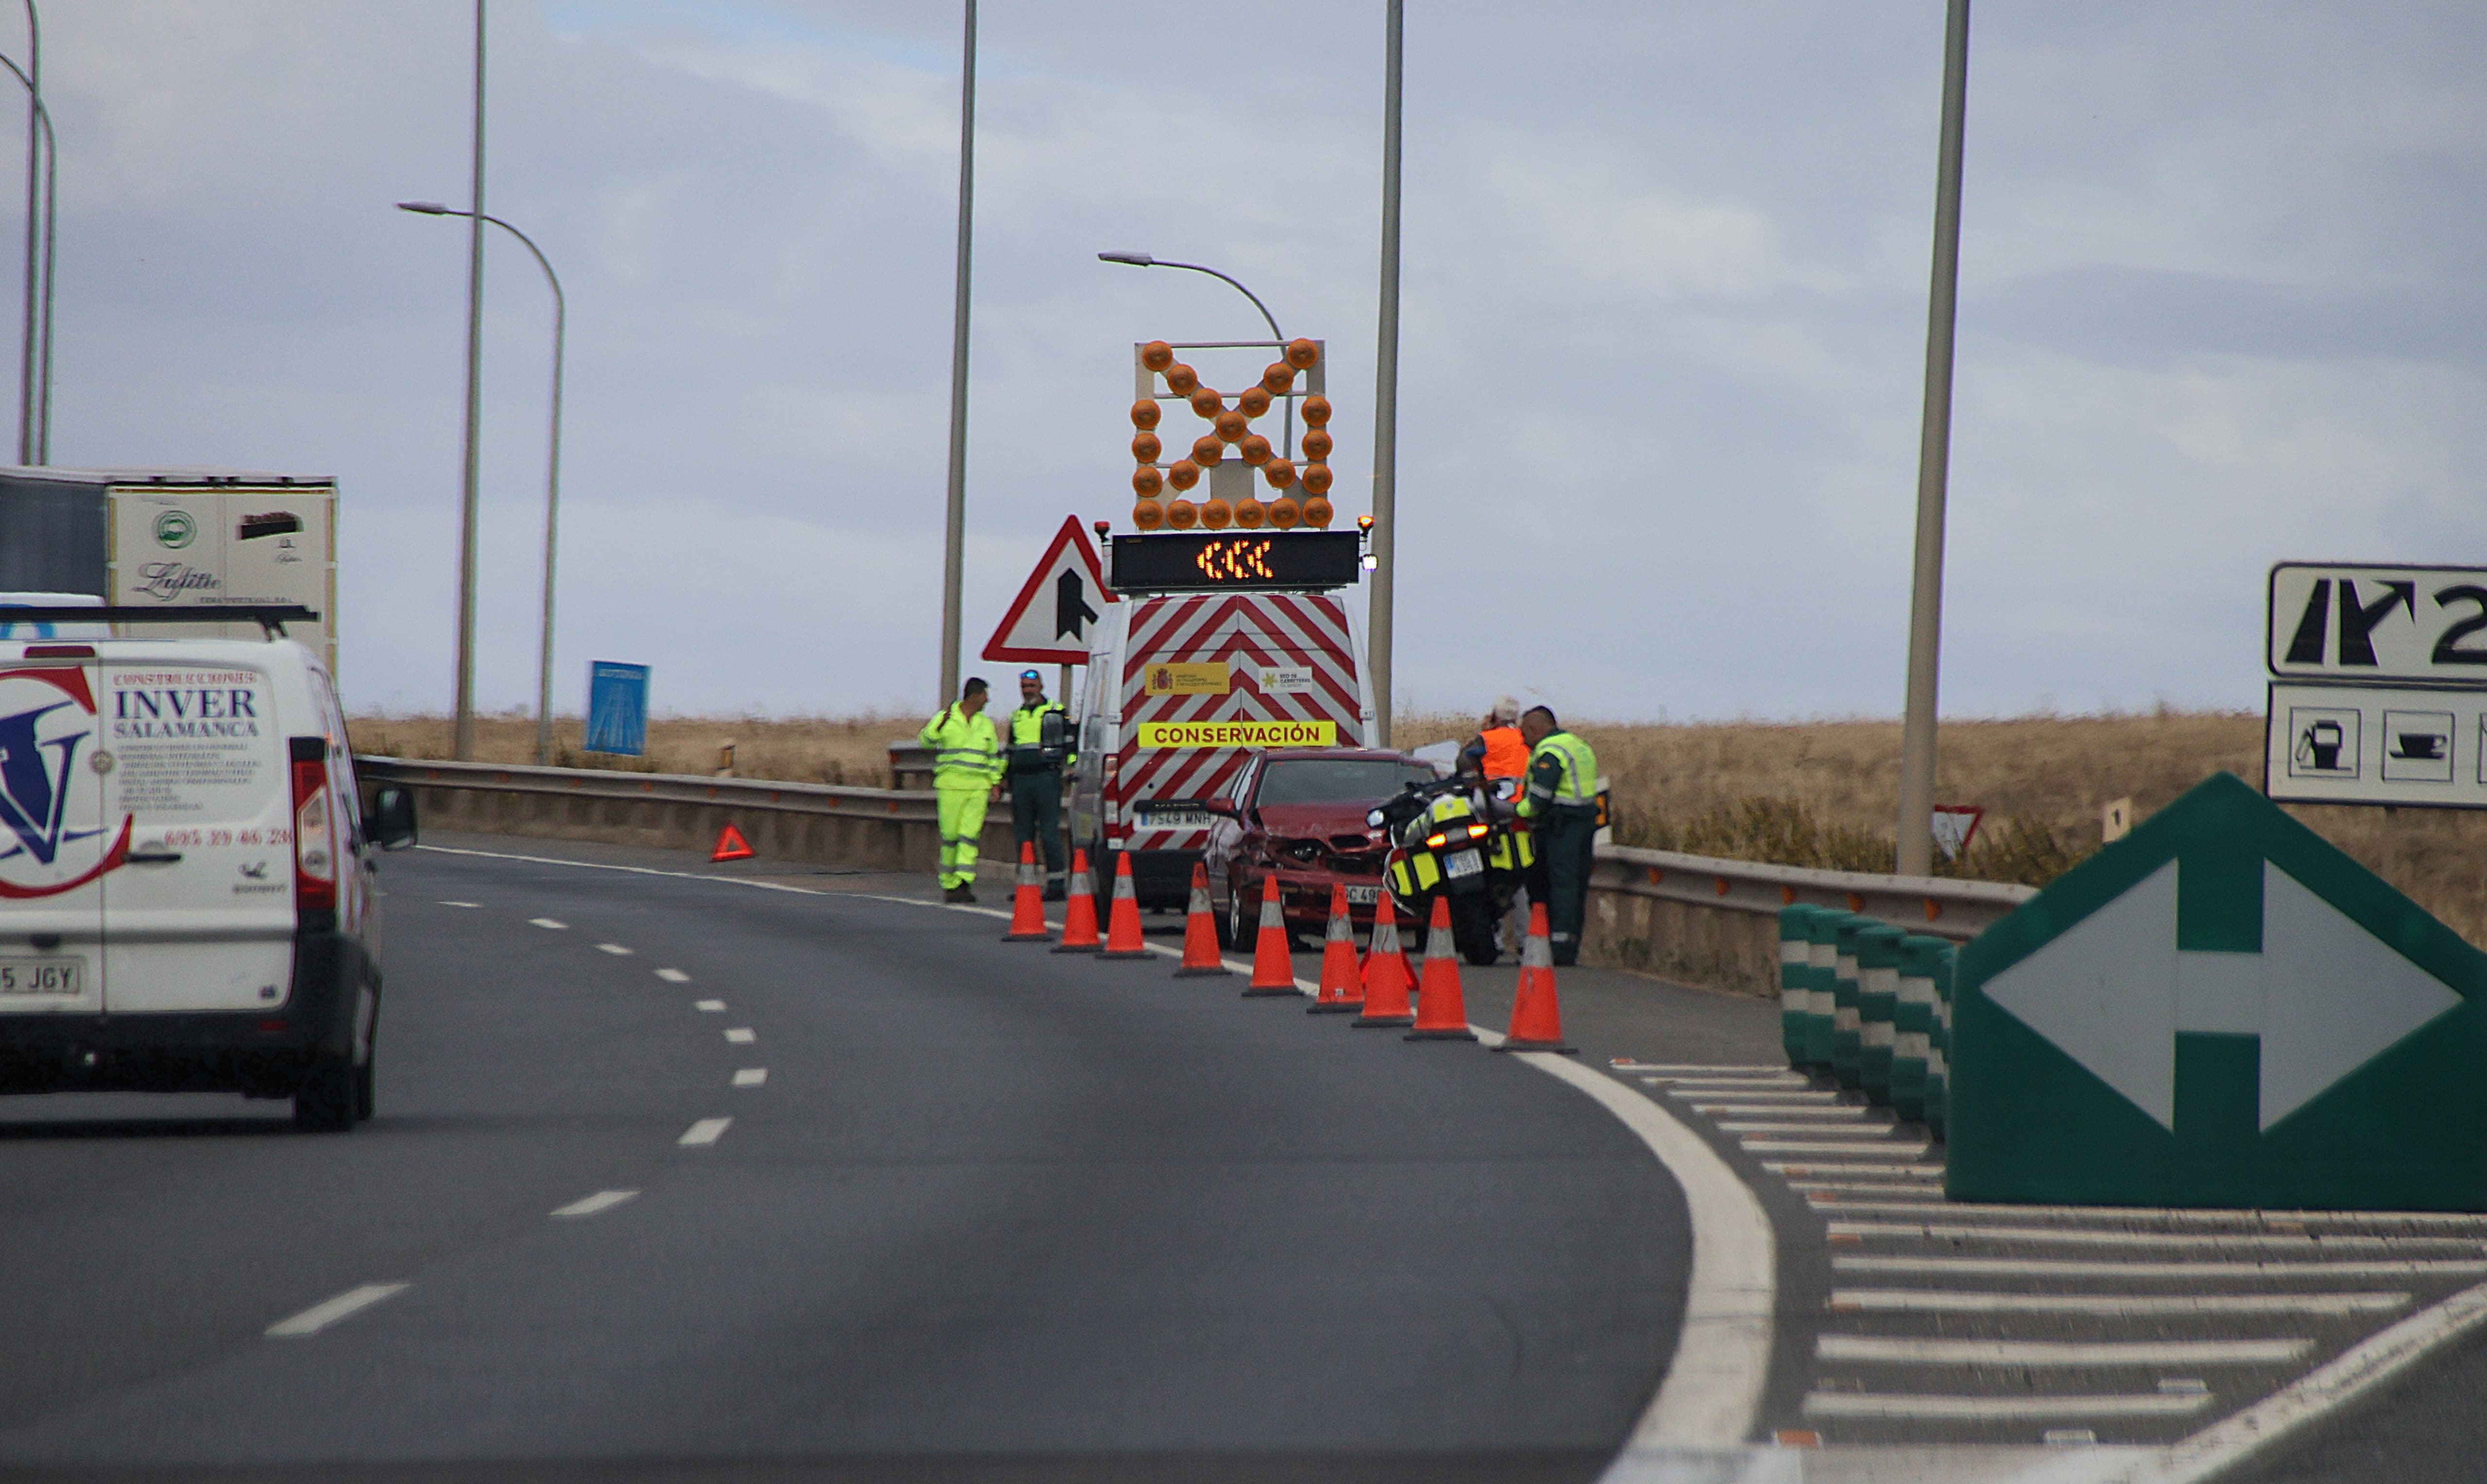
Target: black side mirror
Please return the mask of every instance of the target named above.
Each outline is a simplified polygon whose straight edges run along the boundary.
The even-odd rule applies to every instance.
[[[373,840],[384,851],[396,851],[414,847],[418,837],[415,798],[411,789],[396,784],[384,784],[377,790],[368,824]]]

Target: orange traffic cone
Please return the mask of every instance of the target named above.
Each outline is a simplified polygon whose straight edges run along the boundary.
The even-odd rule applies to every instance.
[[[1004,937],[1005,941],[1047,941],[1050,935],[1044,918],[1042,904],[1042,873],[1035,861],[1034,842],[1021,843],[1010,930]]]
[[[1419,987],[1416,1019],[1406,1040],[1476,1040],[1466,1022],[1463,994],[1446,894],[1435,896]]]
[[[737,826],[729,821],[723,827],[717,839],[712,857],[713,863],[754,857],[756,854]]]
[[[1127,852],[1116,854],[1116,872],[1105,945],[1099,957],[1105,959],[1140,959],[1148,956],[1142,933],[1133,886],[1130,855]]]
[[[1352,920],[1344,885],[1333,884],[1330,914],[1326,935],[1319,991],[1314,1004],[1306,1008],[1310,1014],[1360,1012],[1363,1006],[1363,995],[1354,940]]]
[[[1286,930],[1283,923],[1278,881],[1274,875],[1265,879],[1252,978],[1243,996],[1253,997],[1297,994]]]
[[[1414,1023],[1410,995],[1413,978],[1401,946],[1397,922],[1398,907],[1387,885],[1383,886],[1377,907],[1374,929],[1362,968],[1363,1012],[1351,1025],[1360,1028],[1408,1026]]]
[[[1194,863],[1186,920],[1183,958],[1174,977],[1222,976],[1230,972],[1220,957],[1204,863]]]
[[[1102,946],[1095,909],[1092,880],[1083,848],[1075,847],[1063,934],[1060,941],[1051,951],[1058,953],[1078,953],[1095,952]]]
[[[1494,1049],[1499,1051],[1543,1051],[1578,1054],[1577,1049],[1563,1041],[1545,906],[1532,902],[1521,958],[1521,967],[1508,1033],[1504,1042]]]

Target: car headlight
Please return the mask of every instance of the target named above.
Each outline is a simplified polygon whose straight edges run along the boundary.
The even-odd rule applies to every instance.
[[[1386,816],[1383,809],[1377,807],[1368,811],[1365,817],[1368,826],[1379,829],[1386,825]]]

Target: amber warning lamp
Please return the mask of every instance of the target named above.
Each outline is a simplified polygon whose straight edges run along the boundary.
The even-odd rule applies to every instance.
[[[1334,480],[1327,461],[1335,442],[1327,428],[1333,409],[1323,392],[1323,343],[1299,337],[1285,343],[1256,382],[1230,396],[1211,386],[1178,353],[1188,350],[1228,350],[1245,348],[1238,344],[1180,345],[1156,339],[1134,347],[1137,396],[1131,408],[1133,503],[1132,525],[1140,531],[1325,530],[1335,517],[1327,495]],[[1296,451],[1277,450],[1251,424],[1287,402],[1298,405],[1307,431]],[[1185,456],[1163,464],[1159,461],[1181,441],[1171,427],[1160,434],[1165,402],[1178,403],[1209,425]],[[1226,493],[1196,501],[1188,496],[1231,454],[1249,467],[1240,489],[1221,474],[1216,482]],[[1248,470],[1258,470],[1271,497],[1254,494]],[[1136,256],[1107,256],[1113,261],[1140,261]]]

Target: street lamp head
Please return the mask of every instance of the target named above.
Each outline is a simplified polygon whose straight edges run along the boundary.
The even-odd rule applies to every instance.
[[[1156,261],[1149,253],[1129,251],[1107,251],[1097,254],[1100,261],[1140,266],[1156,266]]]
[[[398,209],[406,211],[436,216],[461,213],[455,213],[443,204],[432,202],[411,201],[398,203]]]

